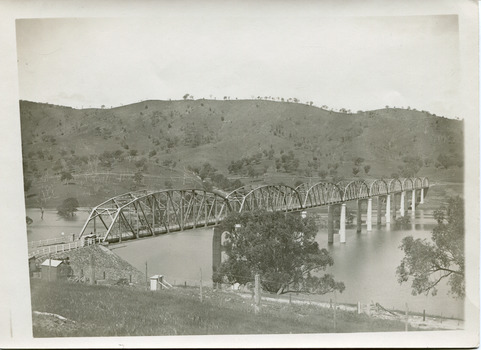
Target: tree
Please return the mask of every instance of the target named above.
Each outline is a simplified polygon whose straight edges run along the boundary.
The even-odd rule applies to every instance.
[[[353,175],[355,175],[355,176],[359,173],[360,169],[357,167],[353,167],[352,170]]]
[[[143,180],[143,174],[139,171],[137,171],[134,175],[134,181],[137,186],[141,185]]]
[[[399,283],[406,282],[412,278],[412,295],[425,293],[427,295],[430,291],[434,296],[437,292],[437,285],[445,278],[450,288],[450,293],[456,297],[463,297],[465,293],[464,261],[464,200],[459,197],[448,199],[448,206],[435,211],[434,216],[437,222],[437,226],[433,230],[430,242],[425,239],[415,239],[411,236],[405,237],[402,241],[400,248],[404,251],[405,255],[396,271]]]
[[[358,157],[354,159],[354,163],[356,166],[360,166],[364,161],[365,159],[361,157]]]
[[[365,174],[368,174],[371,168],[371,166],[369,165],[365,165],[364,168]]]
[[[254,280],[255,273],[261,274],[261,287],[270,292],[276,292],[280,294],[292,292],[299,292],[324,294],[338,290],[342,292],[345,288],[344,283],[335,281],[332,275],[328,274],[321,276],[317,273],[329,266],[333,266],[333,260],[326,249],[320,249],[315,239],[317,231],[316,223],[313,218],[303,218],[298,214],[279,212],[255,211],[257,212],[232,213],[221,223],[221,230],[227,232],[225,247],[228,259],[222,263],[213,278],[216,283],[225,280],[231,283],[237,282],[243,284]]]
[[[73,177],[71,173],[67,171],[63,171],[61,174],[60,180],[63,182],[68,183],[68,181],[72,180],[73,178]]]
[[[65,217],[69,217],[73,216],[76,211],[79,204],[77,199],[72,197],[64,200],[61,205],[57,207],[58,215]]]

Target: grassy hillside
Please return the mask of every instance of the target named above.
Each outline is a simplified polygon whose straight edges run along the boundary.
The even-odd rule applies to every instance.
[[[204,302],[200,302],[198,289],[180,288],[158,292],[149,292],[129,287],[117,287],[77,284],[65,282],[48,282],[32,279],[31,286],[34,337],[116,336],[186,335],[207,334],[289,334],[341,332],[404,331],[404,325],[402,321],[371,318],[366,315],[351,311],[337,310],[337,325],[334,329],[333,310],[309,305],[282,304],[263,301],[261,313],[254,315],[253,301],[232,293],[204,288]],[[63,320],[39,313],[52,313],[67,318]]]
[[[74,109],[67,107],[24,101],[20,102],[24,172],[27,190],[27,205],[57,206],[66,196],[76,196],[83,206],[92,205],[112,195],[139,188],[198,187],[207,181],[220,188],[235,187],[232,181],[237,178],[244,183],[272,181],[293,185],[297,181],[364,177],[427,176],[439,180],[462,181],[463,139],[463,122],[439,117],[420,111],[391,108],[352,114],[340,113],[302,104],[259,100],[184,100],[180,101],[147,101],[110,109]],[[220,174],[230,177],[231,182],[215,176]],[[212,167],[201,167],[208,162]]]

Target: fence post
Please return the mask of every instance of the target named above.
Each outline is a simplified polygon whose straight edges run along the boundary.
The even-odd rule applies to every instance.
[[[148,269],[147,260],[145,263],[145,275],[146,289],[149,290],[148,279]]]
[[[49,261],[49,265],[48,278],[49,283],[51,279],[51,256],[50,251],[48,257]]]
[[[334,332],[337,333],[337,294],[335,290],[334,293]]]
[[[405,331],[408,332],[408,304],[406,301],[405,305],[406,309],[405,310]]]
[[[203,300],[203,293],[202,278],[202,269],[200,269],[200,301],[202,304]]]
[[[361,314],[361,303],[362,302],[358,301],[357,306],[357,310],[358,314]]]
[[[255,307],[254,309],[256,314],[259,313],[260,309],[260,278],[259,274],[256,274],[255,277]]]

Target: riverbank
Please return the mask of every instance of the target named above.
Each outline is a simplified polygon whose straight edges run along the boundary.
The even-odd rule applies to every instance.
[[[422,315],[418,313],[409,313],[408,318],[408,322],[411,327],[421,330],[460,330],[464,329],[464,320],[446,318],[429,315]],[[388,310],[378,303],[360,304],[361,312],[372,318],[393,321],[406,322],[405,312],[401,310]],[[272,296],[262,296],[263,301],[285,304],[306,305],[327,309],[333,309],[333,303],[315,301],[314,297],[310,299],[305,297],[299,298],[299,296],[292,297],[272,295]],[[349,312],[358,313],[358,306],[350,304],[337,304],[338,309]],[[246,293],[239,293],[239,295],[245,299],[251,298],[251,295]]]

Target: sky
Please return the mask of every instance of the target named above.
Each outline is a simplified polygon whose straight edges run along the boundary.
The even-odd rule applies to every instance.
[[[442,116],[463,118],[464,111],[459,90],[461,78],[458,15],[343,17],[283,13],[282,16],[250,16],[233,14],[221,16],[165,16],[137,18],[29,19],[16,20],[17,51],[20,99],[71,106],[77,108],[123,105],[149,99],[176,100],[188,93],[196,98],[232,98],[247,99],[259,96],[298,98],[301,102],[312,101],[318,106],[326,105],[333,109],[370,110],[392,106],[425,110]]]

